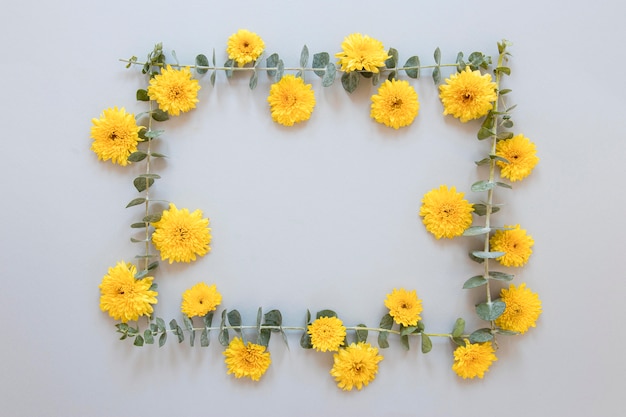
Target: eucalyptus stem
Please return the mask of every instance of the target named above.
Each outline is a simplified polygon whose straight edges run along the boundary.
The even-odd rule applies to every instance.
[[[150,253],[150,237],[149,224],[146,220],[145,235],[145,251],[146,257],[144,260],[144,270],[148,269],[150,259],[148,256]],[[146,177],[145,182],[146,187],[145,192],[145,219],[149,216],[149,208],[150,201],[149,197],[150,191],[150,182],[148,177]],[[152,138],[148,138],[147,142],[146,170],[146,174],[149,175],[150,174],[151,160],[151,150]],[[151,132],[152,124],[152,117],[149,117],[147,129]],[[153,102],[151,99],[149,102],[149,110],[151,114],[153,110]]]

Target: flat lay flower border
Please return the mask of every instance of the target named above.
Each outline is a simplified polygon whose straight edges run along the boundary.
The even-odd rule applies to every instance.
[[[522,268],[529,260],[535,240],[517,221],[496,225],[496,215],[504,206],[494,203],[494,193],[528,177],[538,162],[535,144],[522,134],[513,132],[512,109],[506,102],[511,90],[502,88],[503,77],[510,75],[508,41],[497,42],[498,54],[495,61],[481,52],[458,53],[455,62],[442,63],[439,47],[434,51],[432,64],[423,65],[417,55],[410,56],[402,66],[398,51],[369,36],[354,32],[345,38],[332,59],[328,52],[315,53],[311,58],[307,46],[302,49],[298,66],[288,68],[277,53],[268,54],[262,37],[243,28],[230,36],[224,50],[229,57],[223,65],[217,65],[215,49],[210,59],[200,53],[193,64],[181,66],[172,50],[173,62],[168,62],[161,43],[156,45],[143,62],[134,56],[125,60],[127,68],[139,66],[147,81],[145,88],[136,91],[136,100],[147,103],[145,113],[128,114],[124,107],[107,108],[91,124],[92,149],[99,159],[119,165],[143,164],[145,171],[132,180],[139,196],[128,203],[127,208],[141,209],[137,221],[131,224],[132,240],[143,249],[133,262],[116,261],[100,282],[100,309],[118,322],[115,327],[121,339],[132,340],[135,347],[154,343],[163,346],[169,338],[208,348],[213,331],[224,348],[226,371],[236,377],[259,381],[272,363],[268,348],[271,334],[280,334],[287,345],[287,332],[300,332],[300,347],[334,355],[330,374],[340,389],[360,390],[374,380],[391,336],[408,350],[412,338],[419,339],[422,353],[432,350],[432,337],[448,338],[454,348],[451,356],[452,370],[463,379],[482,378],[497,358],[498,338],[523,334],[536,325],[542,309],[539,297],[524,284],[511,283],[494,295],[493,281],[510,282],[515,275],[491,269],[495,262],[507,268]],[[427,332],[421,316],[423,307],[416,289],[392,288],[381,303],[387,310],[377,326],[346,325],[332,309],[305,314],[305,325],[294,325],[276,309],[265,312],[260,307],[254,324],[245,325],[238,310],[222,308],[218,324],[213,321],[223,298],[215,283],[199,282],[182,293],[180,318],[167,321],[153,314],[159,296],[154,276],[161,261],[191,263],[210,252],[213,238],[208,220],[200,209],[179,208],[172,202],[153,199],[150,191],[161,177],[153,171],[153,161],[166,156],[153,150],[153,142],[163,139],[164,130],[158,128],[170,118],[194,110],[199,103],[198,91],[208,83],[214,86],[221,71],[229,78],[249,75],[249,89],[256,89],[260,74],[266,73],[271,83],[267,100],[271,120],[285,127],[307,122],[317,104],[312,84],[305,83],[308,76],[319,76],[323,88],[332,88],[337,78],[346,93],[353,93],[361,83],[370,82],[379,89],[371,98],[370,115],[373,121],[394,129],[409,127],[420,112],[419,96],[411,82],[428,72],[438,90],[444,114],[463,122],[481,120],[476,137],[485,150],[485,157],[475,164],[488,166],[487,178],[476,181],[470,188],[477,201],[471,204],[455,186],[441,185],[425,193],[416,215],[435,239],[477,238],[478,246],[468,254],[478,269],[460,284],[464,289],[484,292],[484,301],[477,304],[474,313],[485,323],[483,327],[467,332],[464,318],[458,318],[447,333]],[[367,340],[371,334],[377,334],[377,346]],[[441,82],[445,70],[451,74]]]

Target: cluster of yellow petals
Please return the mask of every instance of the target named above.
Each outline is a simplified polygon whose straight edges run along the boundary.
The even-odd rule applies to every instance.
[[[501,299],[506,305],[505,310],[501,316],[496,319],[495,324],[501,328],[507,330],[515,331],[524,334],[531,327],[536,327],[536,323],[542,311],[541,301],[536,293],[527,288],[524,282],[518,287],[511,283],[508,289],[502,288],[500,295]]]
[[[464,379],[483,378],[484,373],[488,371],[492,363],[497,360],[493,346],[490,342],[470,344],[467,340],[466,345],[457,347],[454,352],[454,361],[452,368],[456,374]]]
[[[281,80],[271,86],[269,95],[267,100],[270,105],[272,119],[279,124],[286,126],[292,126],[296,123],[308,120],[310,118],[316,102],[314,93],[311,84],[305,84],[302,78],[296,77],[292,75],[285,75]]]
[[[342,52],[336,53],[335,57],[339,59],[338,63],[340,64],[341,70],[347,73],[355,71],[365,71],[375,73],[379,73],[379,68],[384,66],[387,59],[390,58],[381,42],[368,36],[358,33],[354,33],[347,36],[341,44]]]
[[[327,351],[337,351],[344,343],[346,335],[346,329],[341,320],[336,317],[320,317],[308,326],[308,333],[311,338],[311,343],[314,349],[324,352]]]
[[[509,139],[498,141],[496,145],[496,155],[505,159],[509,162],[499,161],[496,162],[501,169],[501,176],[507,178],[513,182],[521,180],[527,177],[532,171],[539,161],[539,159],[536,154],[536,145],[521,133]]]
[[[152,224],[155,229],[152,235],[152,241],[156,249],[160,251],[162,261],[163,260],[169,259],[169,263],[176,262],[187,262],[195,261],[197,256],[203,256],[210,251],[211,233],[209,226],[209,218],[203,218],[202,211],[198,209],[191,213],[185,208],[180,210],[171,202],[168,209],[163,211],[162,215],[160,220]]]
[[[439,86],[440,92],[440,96],[444,109],[444,115],[449,114],[463,122],[479,118],[486,115],[493,108],[493,102],[497,99],[496,88],[496,83],[492,82],[492,78],[490,74],[484,74],[483,76],[479,70],[472,71],[468,65],[465,70],[459,73],[452,74],[446,81],[446,83]]]
[[[424,195],[419,213],[427,230],[433,234],[438,239],[443,238],[451,238],[462,235],[465,230],[471,225],[472,219],[473,205],[463,198],[465,193],[455,191],[455,187],[448,188],[446,185],[442,185],[437,189],[433,189]]]
[[[187,112],[195,108],[198,101],[197,95],[201,87],[196,79],[193,79],[189,67],[182,68],[178,71],[169,65],[160,71],[162,72],[156,75],[150,79],[150,84],[147,91],[150,99],[155,100],[162,111],[174,116],[178,116],[182,112]]]
[[[248,63],[255,61],[261,56],[265,48],[264,42],[260,36],[253,32],[244,29],[240,29],[235,33],[230,36],[227,42],[227,49],[228,57],[236,62],[239,68]]]
[[[407,81],[395,79],[391,81],[387,80],[379,87],[377,94],[371,97],[372,102],[370,116],[378,122],[395,129],[410,125],[418,114],[419,108],[418,96],[415,90]]]
[[[142,279],[136,279],[135,277],[137,270],[134,264],[123,262],[118,262],[114,267],[110,267],[107,274],[103,278],[99,288],[101,293],[100,302],[100,309],[108,314],[116,320],[120,320],[124,323],[132,320],[136,320],[141,316],[149,316],[153,311],[152,305],[157,303],[157,292],[152,290],[153,277],[146,277]]]
[[[182,296],[183,300],[181,306],[182,313],[189,317],[202,317],[215,310],[220,304],[222,300],[222,297],[214,284],[210,286],[203,282],[200,282],[184,292]]]
[[[124,166],[128,165],[128,159],[129,155],[137,150],[137,144],[139,140],[138,132],[145,127],[137,126],[134,115],[126,112],[124,108],[119,109],[115,107],[104,110],[99,119],[92,118],[91,136],[94,140],[91,146],[91,150],[95,152],[99,160],[111,160],[112,163]]]
[[[406,326],[415,326],[421,319],[420,313],[423,311],[422,301],[417,297],[416,290],[408,291],[403,288],[398,290],[394,288],[392,293],[388,294],[384,302],[385,306],[389,309],[389,313],[396,323]]]
[[[515,225],[504,225],[505,230],[497,230],[490,239],[491,250],[495,252],[505,252],[503,256],[496,258],[502,265],[509,267],[521,267],[527,263],[532,252],[532,247],[534,243],[532,236],[528,235],[525,229],[521,229],[519,224]]]
[[[334,364],[330,372],[337,382],[338,387],[344,390],[349,391],[356,387],[359,390],[373,381],[378,371],[378,364],[384,357],[378,354],[378,349],[365,342],[351,343],[348,347],[341,349],[333,355]]]
[[[223,353],[228,370],[227,374],[233,374],[237,378],[247,377],[254,381],[259,381],[271,364],[271,358],[269,353],[264,346],[248,342],[246,345],[241,338],[236,337],[231,340],[228,347]]]

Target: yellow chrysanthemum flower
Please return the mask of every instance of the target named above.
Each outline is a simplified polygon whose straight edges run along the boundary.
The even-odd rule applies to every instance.
[[[391,81],[387,80],[378,88],[378,94],[372,96],[371,112],[370,116],[378,122],[395,129],[410,125],[418,114],[419,107],[418,96],[414,88],[406,81],[399,81],[395,79]]]
[[[427,230],[433,234],[438,240],[442,237],[451,238],[462,235],[465,230],[471,225],[472,219],[473,205],[463,198],[464,193],[457,192],[455,187],[448,188],[446,185],[441,185],[439,189],[434,189],[425,194],[422,200],[422,204],[419,214],[422,218]]]
[[[100,301],[100,310],[108,312],[110,316],[125,323],[132,320],[136,320],[141,316],[149,316],[153,311],[152,305],[157,303],[156,297],[158,293],[150,289],[153,281],[153,277],[148,277],[141,279],[135,279],[135,275],[137,271],[135,265],[123,262],[118,262],[115,267],[110,267],[99,286],[101,294]]]
[[[233,374],[237,378],[248,377],[254,381],[258,381],[263,375],[271,364],[270,354],[264,346],[248,342],[246,346],[241,338],[234,338],[229,344],[228,348],[222,354],[226,357],[225,362],[228,367],[228,374]]]
[[[490,239],[491,250],[498,252],[506,252],[503,256],[496,258],[502,265],[509,267],[520,267],[526,264],[532,252],[532,246],[535,244],[533,238],[527,234],[526,230],[520,228],[520,224],[514,226],[510,225],[505,225],[505,230],[497,230]]]
[[[182,68],[177,70],[168,65],[167,68],[162,69],[161,73],[150,79],[150,85],[147,90],[150,99],[156,101],[160,109],[173,116],[177,116],[182,112],[187,112],[195,108],[198,101],[197,96],[201,87],[196,79],[193,79],[189,67]]]
[[[454,352],[454,361],[452,368],[457,375],[465,379],[472,379],[476,377],[483,378],[485,372],[487,372],[494,361],[497,361],[491,342],[471,344],[466,340],[466,345],[457,347]]]
[[[504,313],[496,319],[495,324],[503,329],[515,331],[523,334],[531,327],[535,327],[538,319],[542,311],[541,301],[536,293],[527,288],[524,282],[518,287],[510,283],[509,289],[501,288],[501,299],[506,305]]]
[[[110,159],[112,163],[114,163],[125,166],[129,163],[128,160],[129,155],[137,150],[137,144],[139,140],[138,132],[144,127],[137,125],[133,114],[126,113],[124,108],[119,109],[116,107],[104,110],[99,119],[92,118],[91,136],[94,140],[91,146],[91,150],[97,154],[99,160],[105,161]]]
[[[440,98],[443,104],[444,110],[444,115],[449,114],[460,119],[461,122],[465,122],[485,116],[493,107],[493,102],[497,99],[496,86],[490,74],[481,75],[479,70],[471,71],[468,65],[464,71],[453,74],[446,80],[446,84],[439,86],[440,92]]]
[[[378,349],[365,342],[359,342],[358,344],[352,343],[347,347],[341,349],[333,355],[334,359],[334,364],[330,372],[337,382],[338,387],[344,390],[349,391],[355,387],[360,390],[375,378],[378,368],[378,364],[384,357],[378,354]]]
[[[338,64],[341,64],[341,70],[345,72],[360,71],[362,70],[375,73],[379,73],[379,67],[383,67],[386,60],[390,58],[381,42],[368,36],[357,33],[353,33],[346,37],[341,45],[343,52],[336,53],[335,57],[339,59]]]
[[[203,282],[200,282],[184,292],[182,296],[183,300],[181,306],[181,312],[189,317],[202,317],[215,310],[222,300],[222,296],[217,290],[214,284],[210,286]]]
[[[227,51],[229,59],[232,59],[241,67],[248,63],[252,62],[258,59],[264,51],[265,47],[264,41],[255,33],[241,28],[239,31],[230,36],[227,42]]]
[[[305,84],[301,78],[290,75],[286,75],[279,81],[271,86],[269,95],[267,99],[270,105],[272,118],[275,122],[285,126],[292,126],[296,123],[308,120],[311,116],[314,107],[316,103],[314,93],[311,84]]]
[[[387,294],[387,298],[384,302],[385,306],[389,309],[389,313],[396,323],[406,326],[415,326],[421,318],[420,314],[423,310],[422,301],[418,298],[415,290],[408,291],[403,288],[399,290],[394,288],[391,294]]]
[[[308,333],[311,337],[311,343],[317,351],[337,351],[344,343],[346,335],[346,329],[343,325],[343,323],[338,317],[320,317],[308,326]]]
[[[508,163],[501,161],[497,161],[497,165],[501,168],[501,176],[514,182],[515,181],[521,180],[530,174],[539,161],[539,159],[536,155],[536,148],[535,144],[522,134],[519,134],[510,139],[499,141],[496,145],[496,155],[507,159]]]
[[[155,229],[152,235],[152,241],[156,249],[160,251],[162,260],[169,259],[169,263],[175,262],[188,262],[196,260],[196,255],[203,256],[210,251],[211,231],[208,218],[202,218],[202,211],[198,209],[191,213],[186,208],[179,210],[174,204],[170,203],[169,209],[163,211],[161,219],[159,221],[152,224]]]

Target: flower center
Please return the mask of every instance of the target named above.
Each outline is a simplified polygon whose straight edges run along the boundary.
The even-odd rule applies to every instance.
[[[465,91],[462,95],[462,99],[464,102],[468,102],[473,100],[473,96],[472,92],[468,91]]]
[[[392,103],[391,106],[393,109],[398,109],[402,107],[403,102],[401,98],[395,98]]]
[[[114,131],[109,134],[109,139],[113,141],[117,139],[119,137],[117,133]]]

